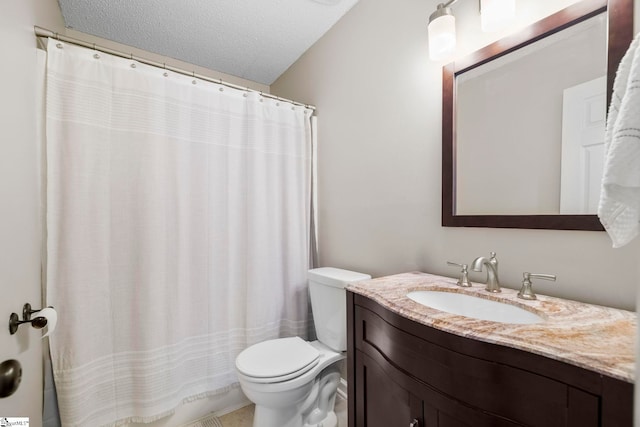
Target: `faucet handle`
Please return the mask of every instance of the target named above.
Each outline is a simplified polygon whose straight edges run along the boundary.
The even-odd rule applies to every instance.
[[[497,257],[496,256],[496,252],[490,252],[490,261],[493,265],[497,267],[498,263]]]
[[[524,272],[523,275],[522,287],[517,296],[522,299],[531,300],[536,300],[537,298],[535,294],[532,290],[532,285],[531,278],[537,278],[547,280],[556,281],[556,275]]]
[[[448,261],[447,262],[448,265],[457,266],[461,268],[461,276],[457,282],[456,284],[459,286],[464,287],[470,287],[472,286],[468,279],[468,265],[466,264],[461,264]]]
[[[556,281],[557,277],[557,276],[552,274],[548,274],[530,273],[526,272],[524,273],[523,274],[523,278],[527,279],[534,278],[538,278],[551,281]]]

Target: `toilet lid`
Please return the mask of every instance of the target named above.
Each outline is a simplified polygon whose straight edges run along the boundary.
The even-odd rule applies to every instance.
[[[236,366],[239,372],[246,376],[258,379],[273,379],[283,377],[291,378],[300,375],[313,367],[318,361],[320,354],[318,350],[307,342],[298,337],[292,337],[265,341],[251,346],[240,353],[236,360]]]

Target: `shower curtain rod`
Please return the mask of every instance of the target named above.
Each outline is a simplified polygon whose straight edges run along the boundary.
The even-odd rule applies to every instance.
[[[38,26],[34,26],[34,30],[36,37],[40,37],[51,38],[72,44],[88,48],[105,53],[140,62],[152,66],[164,69],[206,81],[223,85],[224,86],[243,91],[258,93],[264,97],[305,107],[315,111],[315,106],[302,103],[291,100],[246,87],[233,84],[219,79],[215,79],[190,71],[171,66],[166,64],[151,60],[128,53],[101,46],[63,35]]]

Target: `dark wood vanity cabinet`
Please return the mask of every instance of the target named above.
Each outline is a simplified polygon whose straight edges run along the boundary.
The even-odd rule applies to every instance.
[[[607,376],[528,352],[462,337],[420,324],[388,310],[366,297],[348,291],[348,357],[349,427],[433,427],[533,426],[548,427],[562,426],[579,427],[615,427],[632,426],[633,385]]]

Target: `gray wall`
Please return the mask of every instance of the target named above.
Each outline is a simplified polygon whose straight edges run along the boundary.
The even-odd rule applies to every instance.
[[[426,24],[429,14],[435,10],[437,0],[361,0],[356,6],[280,78],[271,87],[272,93],[317,105],[319,124],[318,170],[319,248],[321,265],[348,268],[378,276],[416,270],[451,276],[457,272],[445,264],[447,260],[469,263],[477,256],[496,251],[500,260],[501,280],[508,287],[518,288],[523,271],[558,274],[558,282],[539,281],[533,285],[539,293],[628,309],[635,308],[636,287],[639,281],[640,238],[624,248],[614,250],[605,232],[452,228],[441,227],[441,64],[428,60]],[[480,32],[477,2],[458,2],[453,8],[458,20],[459,55],[468,53],[508,33],[488,35]],[[512,29],[536,20],[572,2],[519,0],[519,19]],[[471,279],[485,281],[484,273],[472,273]],[[640,0],[635,0],[636,17],[640,8]]]

